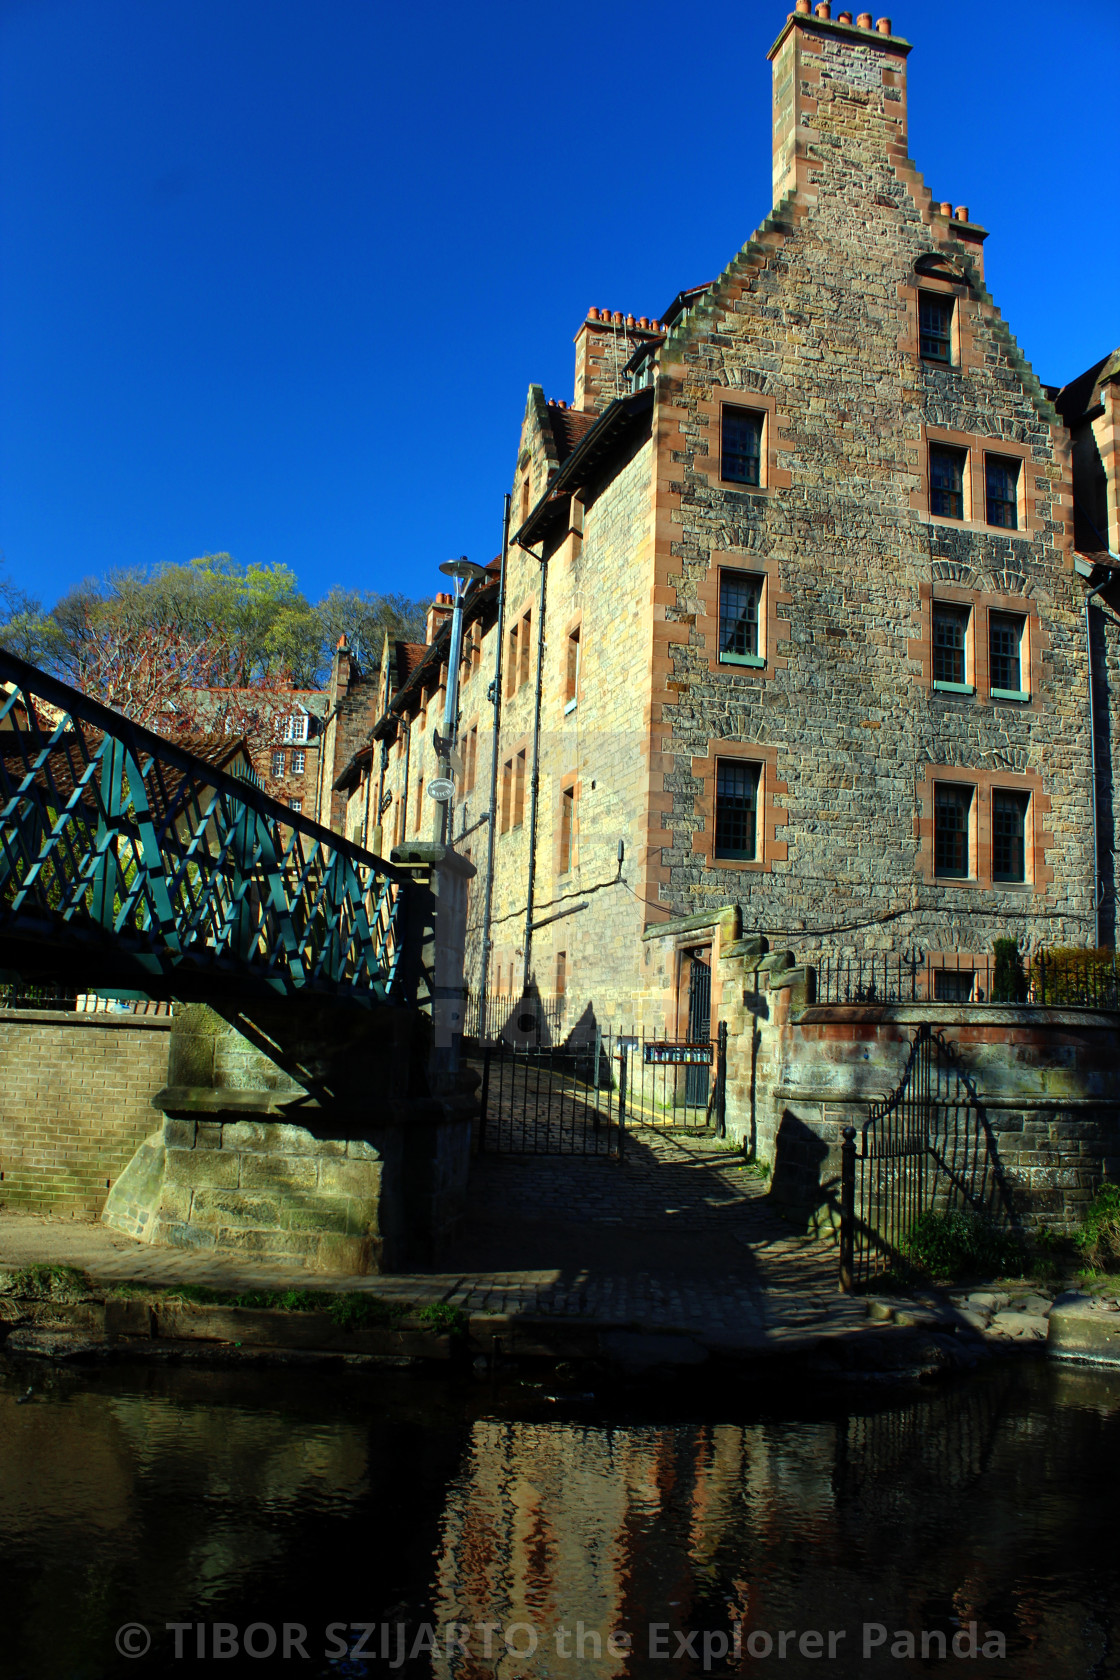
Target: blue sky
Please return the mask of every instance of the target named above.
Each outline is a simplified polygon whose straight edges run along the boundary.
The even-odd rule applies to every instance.
[[[725,10],[636,3],[393,5],[357,0],[0,0],[0,543],[11,579],[50,602],[81,577],[226,549],[243,562],[289,564],[313,598],[335,583],[422,594],[437,586],[435,566],[451,554],[494,555],[528,382],[571,399],[572,337],[589,304],[658,316],[678,290],[716,274],[770,209],[770,47],[788,4],[746,0]],[[910,38],[910,151],[936,196],[965,204],[988,229],[988,285],[1041,379],[1060,383],[1120,342],[1120,242],[1109,136],[1120,32],[1116,0],[1046,8],[1032,0],[909,0],[892,13],[895,32]]]

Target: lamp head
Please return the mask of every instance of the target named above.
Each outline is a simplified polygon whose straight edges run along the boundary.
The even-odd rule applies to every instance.
[[[470,582],[484,578],[487,574],[485,568],[469,561],[465,556],[456,559],[452,559],[440,564],[439,569],[443,574],[453,578],[465,586]]]

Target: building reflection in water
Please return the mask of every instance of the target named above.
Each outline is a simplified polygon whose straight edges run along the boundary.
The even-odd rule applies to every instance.
[[[716,1658],[713,1672],[750,1669],[781,1630],[814,1631],[837,1633],[838,1672],[906,1673],[890,1649],[896,1631],[944,1633],[952,1666],[952,1637],[975,1621],[980,1645],[993,1630],[1007,1639],[1007,1661],[985,1660],[983,1672],[1053,1680],[1087,1671],[1116,1634],[1117,1568],[1104,1527],[1094,1548],[1085,1498],[1099,1452],[1117,1458],[1120,1391],[1115,1378],[1078,1369],[1040,1374],[1031,1403],[1020,1371],[1010,1370],[894,1406],[839,1415],[735,1424],[604,1427],[558,1422],[478,1421],[448,1497],[432,1612],[445,1644],[433,1666],[440,1680],[481,1680],[490,1675],[606,1677],[702,1671],[700,1637],[677,1658],[677,1632],[709,1629]],[[779,1671],[786,1676],[823,1670],[793,1642]],[[862,1662],[863,1624],[883,1624],[890,1637]],[[467,1625],[466,1653],[445,1636],[452,1623]],[[513,1625],[512,1660],[499,1631]]]

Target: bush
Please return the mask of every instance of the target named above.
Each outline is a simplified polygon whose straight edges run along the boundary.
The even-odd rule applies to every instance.
[[[1023,1003],[1027,996],[1027,981],[1017,943],[1013,938],[999,938],[994,943],[995,964],[991,992],[991,1002],[996,1003]]]
[[[998,1275],[1010,1270],[1019,1271],[1024,1260],[1020,1244],[1012,1233],[998,1226],[989,1216],[972,1210],[957,1209],[949,1211],[930,1210],[922,1214],[900,1244],[903,1255],[915,1268],[934,1277],[956,1278],[973,1275]]]
[[[1115,1007],[1117,992],[1117,975],[1114,950],[1107,948],[1051,947],[1041,950],[1032,957],[1029,978],[1030,1001],[1048,1006],[1077,1005]]]
[[[1107,1272],[1120,1270],[1120,1184],[1106,1183],[1089,1209],[1081,1228],[1073,1238],[1089,1269]]]

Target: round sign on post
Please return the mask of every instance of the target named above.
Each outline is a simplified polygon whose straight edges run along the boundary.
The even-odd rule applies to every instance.
[[[432,798],[440,802],[449,802],[454,796],[454,782],[447,778],[435,778],[429,783],[427,791]]]

